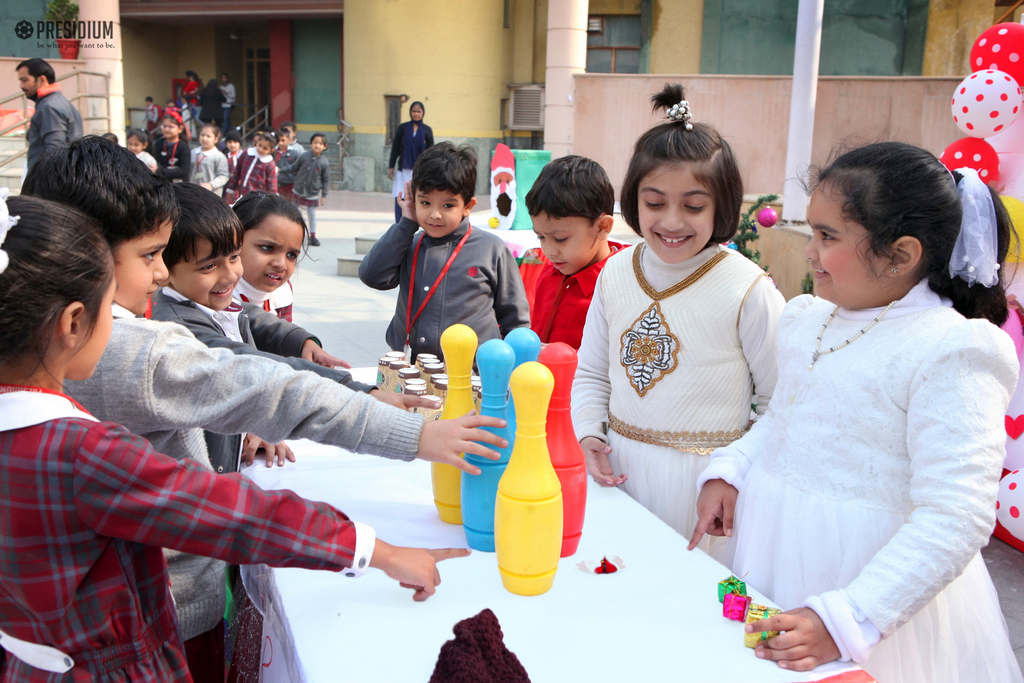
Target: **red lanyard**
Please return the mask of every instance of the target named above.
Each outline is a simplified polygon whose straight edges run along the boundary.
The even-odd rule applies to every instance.
[[[65,399],[72,403],[78,410],[87,414],[91,414],[84,407],[72,398],[62,393],[40,387],[19,385],[0,384],[0,394],[26,392],[48,394],[60,397]]]
[[[412,328],[427,304],[446,275],[453,262],[456,258],[472,232],[472,227],[470,224],[464,237],[461,239],[421,303],[415,315],[412,317],[412,301],[415,288],[416,268],[419,249],[422,243],[423,235],[419,238],[414,251],[407,304],[406,325],[406,346],[409,346]]]

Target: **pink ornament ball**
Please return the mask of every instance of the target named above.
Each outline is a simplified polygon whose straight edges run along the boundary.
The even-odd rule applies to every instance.
[[[939,158],[949,171],[965,167],[972,168],[978,171],[981,180],[987,183],[997,183],[999,179],[999,157],[995,150],[989,143],[982,139],[973,137],[967,137],[956,141],[949,145]]]
[[[971,50],[970,57],[970,67],[972,71],[987,70],[997,70],[1007,73],[1019,83],[1024,81],[1024,25],[1017,23],[1000,23],[991,27],[979,35]]]
[[[771,227],[777,223],[778,219],[778,213],[771,207],[764,207],[757,214],[757,222],[764,227]]]

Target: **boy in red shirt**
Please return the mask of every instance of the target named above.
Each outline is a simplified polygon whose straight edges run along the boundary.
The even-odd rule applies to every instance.
[[[614,191],[605,171],[596,161],[577,155],[571,155],[557,159],[546,165],[526,197],[526,206],[547,261],[537,279],[530,325],[544,343],[563,342],[578,350],[581,343],[584,324],[598,277],[609,256],[628,246],[607,240],[613,224]]]

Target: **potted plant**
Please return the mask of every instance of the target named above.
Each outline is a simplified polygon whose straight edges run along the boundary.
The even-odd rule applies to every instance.
[[[51,0],[47,6],[46,17],[48,21],[57,22],[62,24],[66,22],[71,23],[78,21],[79,6],[70,0]],[[78,59],[80,40],[63,38],[57,40],[58,50],[62,59]],[[65,26],[61,26],[62,31]]]

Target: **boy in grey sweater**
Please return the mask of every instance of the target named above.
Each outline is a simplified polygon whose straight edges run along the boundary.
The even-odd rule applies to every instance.
[[[167,274],[161,256],[179,212],[170,182],[149,172],[129,151],[96,136],[87,136],[45,157],[28,173],[21,192],[70,204],[96,219],[111,246],[115,263],[115,321],[109,343],[90,380],[66,383],[65,389],[98,419],[115,422],[148,439],[157,450],[181,460],[190,458],[210,467],[203,429],[225,434],[252,432],[271,443],[303,437],[356,452],[403,460],[420,459],[451,464],[477,475],[480,471],[459,458],[460,450],[496,459],[498,454],[481,443],[502,447],[503,441],[478,427],[504,425],[493,418],[471,416],[424,425],[422,417],[402,410],[421,403],[395,394],[355,392],[331,380],[267,359],[206,347],[181,326],[135,318],[144,311],[150,294]],[[202,640],[219,625],[225,606],[224,562],[165,550],[183,640]],[[433,557],[419,554],[402,560],[433,565]]]

